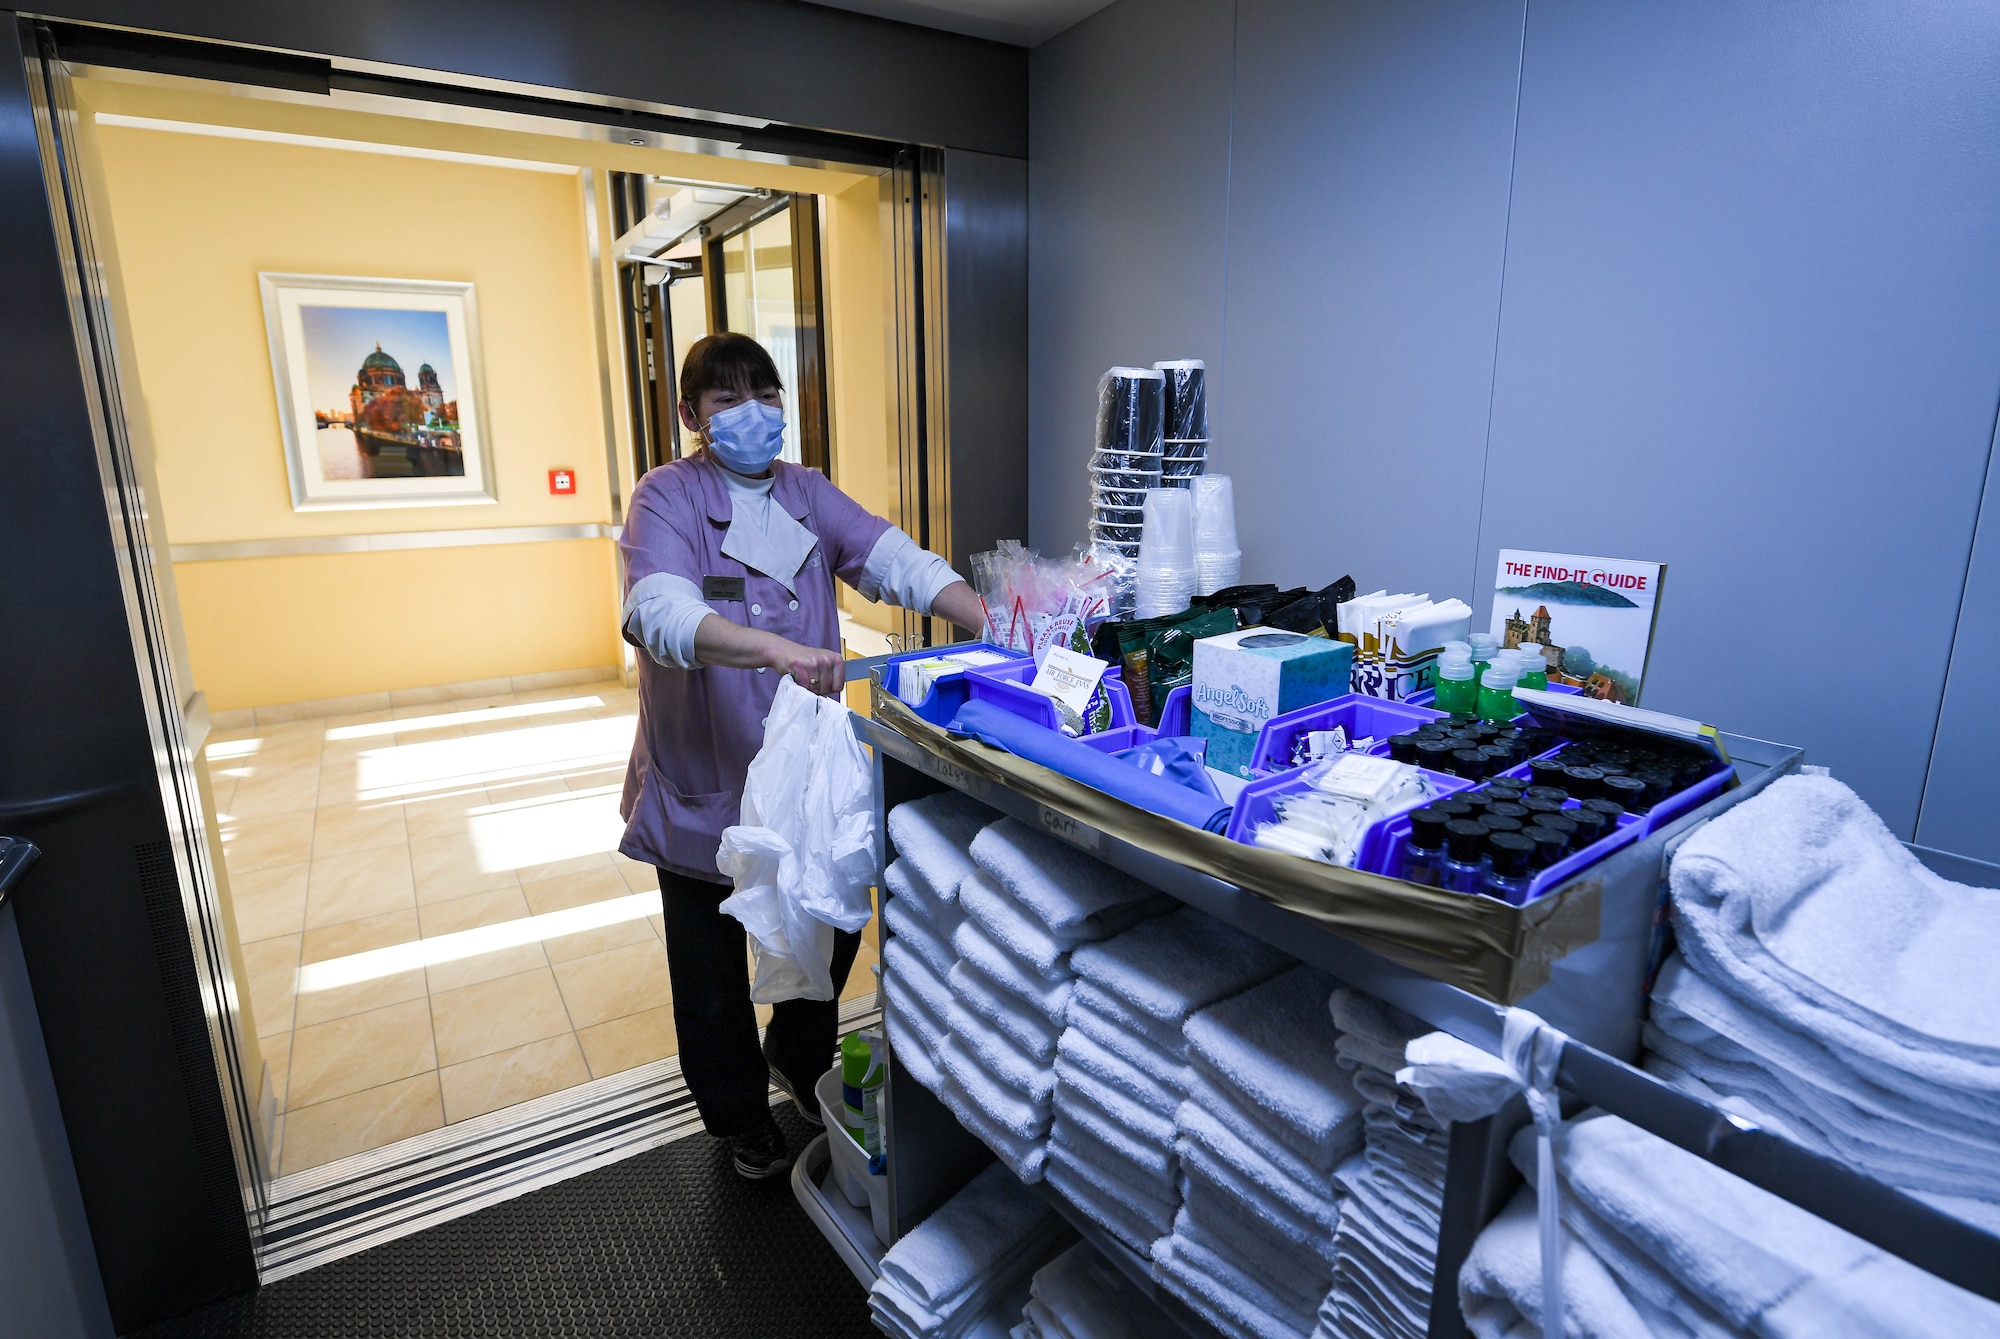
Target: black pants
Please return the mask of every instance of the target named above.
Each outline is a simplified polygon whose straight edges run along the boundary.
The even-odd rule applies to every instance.
[[[719,1137],[751,1132],[769,1122],[767,1062],[758,1042],[755,1011],[750,999],[745,932],[741,923],[718,909],[732,887],[659,870],[666,944],[681,1068],[708,1133]],[[765,1043],[771,1062],[810,1108],[814,1085],[835,1060],[839,999],[859,947],[859,933],[836,932],[831,968],[836,999],[824,1001],[792,1000],[774,1005]]]

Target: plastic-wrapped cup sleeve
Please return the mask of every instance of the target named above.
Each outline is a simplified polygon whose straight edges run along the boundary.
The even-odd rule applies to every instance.
[[[1183,459],[1194,459],[1205,458],[1209,442],[1207,438],[1189,439],[1165,438],[1163,442],[1163,458],[1167,462]]]
[[[1100,451],[1159,453],[1165,408],[1165,379],[1158,370],[1115,366],[1100,379],[1096,445]]]
[[[1093,467],[1091,471],[1091,481],[1094,488],[1142,492],[1156,485],[1159,477],[1159,471],[1114,469],[1101,469]]]
[[[1181,481],[1183,487],[1187,480],[1203,476],[1206,471],[1206,460],[1201,460],[1170,462],[1162,472],[1162,482]]]
[[[1164,437],[1180,439],[1206,439],[1209,434],[1205,390],[1205,365],[1200,359],[1155,363],[1155,368],[1163,375],[1164,407]]]
[[[1144,452],[1105,448],[1100,448],[1092,458],[1091,467],[1099,472],[1113,471],[1134,472],[1156,476],[1162,465],[1163,457],[1158,451]]]
[[[1090,527],[1091,539],[1121,543],[1137,544],[1141,539],[1143,534],[1143,524],[1117,524],[1092,520]]]
[[[1094,506],[1100,507],[1125,508],[1137,509],[1143,507],[1145,488],[1110,488],[1100,487],[1093,490],[1092,498]]]

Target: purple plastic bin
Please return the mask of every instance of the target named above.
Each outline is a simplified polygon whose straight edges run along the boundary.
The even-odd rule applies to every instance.
[[[1691,787],[1668,796],[1639,817],[1644,827],[1643,836],[1649,836],[1724,790],[1735,777],[1734,766],[1724,766]]]
[[[964,670],[936,679],[923,701],[910,709],[920,718],[937,725],[948,724],[968,699],[969,693]],[[900,667],[905,662],[934,658],[941,653],[939,649],[925,649],[891,656],[883,666],[883,688],[894,697],[899,683]],[[982,642],[953,648],[952,653],[976,650],[995,652],[1016,659],[1025,658],[1025,653]]]
[[[1627,814],[1618,818],[1615,828],[1597,841],[1538,873],[1532,881],[1524,903],[1534,901],[1589,866],[1646,835],[1644,816]],[[1363,857],[1358,866],[1372,872],[1400,878],[1403,858],[1411,828],[1410,820],[1406,812],[1374,827],[1363,845]],[[1581,807],[1573,800],[1565,809]]]
[[[987,701],[1025,719],[1055,731],[1060,731],[1060,715],[1053,700],[1027,686],[1034,676],[1036,667],[1031,657],[1006,664],[972,668],[964,676],[972,699]],[[1119,667],[1111,666],[1102,681],[1110,701],[1112,730],[1137,725],[1137,719]]]
[[[1360,694],[1350,694],[1272,717],[1261,727],[1250,763],[1253,773],[1287,770],[1296,738],[1310,731],[1344,727],[1350,739],[1372,737],[1381,742],[1391,735],[1405,733],[1443,716],[1435,710]]]
[[[1192,735],[1191,718],[1191,686],[1183,685],[1171,690],[1162,705],[1157,726],[1157,734],[1176,737]]]
[[[1159,731],[1144,725],[1133,725],[1113,728],[1102,732],[1080,736],[1079,741],[1108,754],[1113,754],[1146,744],[1158,737]]]
[[[1274,800],[1281,796],[1310,789],[1304,777],[1305,769],[1299,767],[1249,782],[1240,793],[1224,836],[1232,840],[1249,845],[1258,825],[1274,820],[1275,815]],[[1457,777],[1421,769],[1432,785],[1437,799],[1468,789],[1474,784]],[[1367,868],[1366,861],[1378,830],[1394,820],[1376,824],[1364,838],[1357,856],[1357,868]]]

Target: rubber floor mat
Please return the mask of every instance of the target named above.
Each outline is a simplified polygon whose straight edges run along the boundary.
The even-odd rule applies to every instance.
[[[787,1176],[751,1183],[735,1175],[722,1142],[699,1134],[137,1332],[142,1339],[607,1339],[868,1339],[874,1335],[864,1292],[795,1202]],[[809,1141],[807,1127],[787,1107],[776,1112],[795,1154]]]

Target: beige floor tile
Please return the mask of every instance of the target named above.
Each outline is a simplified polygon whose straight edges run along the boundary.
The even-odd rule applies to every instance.
[[[295,1027],[301,1028],[423,997],[427,992],[425,971],[420,967],[330,988],[301,990],[297,998]],[[413,909],[312,929],[304,932],[301,955],[302,967],[416,941],[420,935],[417,914]],[[310,974],[304,974],[303,985],[312,985]]]
[[[490,804],[500,804],[555,795],[566,795],[568,788],[561,774],[546,775],[538,773],[532,776],[492,779],[482,781]]]
[[[434,724],[398,731],[394,737],[394,744],[399,747],[416,744],[430,743],[442,740],[463,738],[467,732],[462,725],[455,723]]]
[[[223,775],[211,768],[210,779],[210,792],[215,812],[219,818],[229,815],[231,802],[237,782],[236,778]]]
[[[248,942],[289,934],[296,934],[303,929],[306,902],[308,864],[302,863],[260,870],[230,871],[229,888],[238,940]]]
[[[293,1026],[293,1004],[301,942],[301,935],[293,934],[241,944],[241,950],[248,979],[247,987],[260,1038],[290,1033]]]
[[[440,1061],[448,1065],[568,1032],[571,1025],[553,975],[545,968],[442,992],[432,997],[430,1007],[434,1021]]]
[[[577,689],[587,686],[618,684],[616,668],[608,665],[513,676],[510,683],[514,691],[525,700],[527,694],[559,689]]]
[[[439,1074],[447,1122],[457,1122],[587,1082],[591,1077],[574,1034],[566,1030],[558,1035],[442,1068]]]
[[[410,848],[416,895],[420,902],[448,901],[478,893],[517,887],[519,882],[514,873],[508,870],[488,871],[480,868],[474,843],[468,833],[413,841]]]
[[[418,999],[297,1030],[294,1037],[291,1061],[290,1097],[295,1107],[305,1107],[435,1069],[438,1055],[433,1044],[430,1005],[426,1000]]]
[[[255,723],[255,710],[250,708],[211,711],[210,718],[213,733],[210,738],[232,738],[254,733]]]
[[[671,998],[664,947],[649,941],[578,959],[555,963],[555,971],[572,1022],[580,1029],[667,1004]]]
[[[529,906],[538,915],[599,903],[627,899],[634,896],[616,869],[607,865],[577,873],[521,885]],[[560,961],[602,953],[618,947],[652,941],[654,936],[642,917],[570,934],[546,938],[544,942],[550,961]]]
[[[523,865],[513,872],[523,884],[596,871],[606,871],[617,877],[615,868],[612,864],[609,851],[574,856],[546,862]]]
[[[651,914],[647,919],[655,935],[664,944],[665,938],[663,914]]]
[[[677,1041],[671,1006],[665,1005],[582,1029],[577,1034],[593,1077],[600,1079],[677,1053]]]
[[[508,676],[489,679],[470,681],[450,685],[454,699],[462,701],[477,700],[488,702],[494,699],[504,699],[509,703],[514,701],[514,684]]]
[[[419,904],[419,915],[427,939],[526,918],[531,913],[526,900],[517,887],[442,902]],[[431,964],[427,969],[430,992],[434,995],[465,986],[546,967],[548,962],[541,943],[533,942]]]
[[[469,811],[490,804],[485,790],[473,790],[467,792],[434,798],[413,799],[403,802],[404,819],[411,842],[441,837],[461,836],[469,832]]]
[[[321,722],[325,730],[330,733],[337,729],[350,726],[375,724],[393,719],[391,711],[386,709],[325,717]],[[329,747],[335,742],[331,737],[327,741]]]
[[[378,802],[373,804],[322,804],[316,812],[313,853],[316,858],[339,853],[403,845],[408,841],[401,806],[393,803]]]
[[[302,863],[310,858],[314,812],[309,808],[294,812],[242,818],[232,817],[222,833],[227,867],[232,877],[240,873]]]
[[[279,1112],[283,1112],[285,1107],[292,1033],[287,1033],[259,1039],[258,1045],[264,1062],[269,1067],[272,1091]]]
[[[320,763],[319,803],[330,806],[355,804],[362,800],[358,760],[359,754],[354,757],[340,757]]]
[[[630,890],[634,892],[653,892],[659,889],[659,876],[657,867],[633,859],[618,852],[612,852],[612,860]]]
[[[570,791],[596,791],[616,788],[622,790],[627,771],[626,765],[621,763],[614,766],[594,770],[569,772],[564,775]]]
[[[412,706],[428,706],[450,702],[452,695],[448,687],[443,685],[429,686],[394,690],[388,695],[392,711]]]
[[[404,845],[328,856],[312,862],[309,877],[306,923],[308,927],[325,926],[415,908],[409,849]]]
[[[858,949],[855,960],[840,998],[844,1001],[857,999],[876,992],[876,978],[872,969],[878,959],[874,947],[864,938]]]
[[[255,708],[259,725],[267,728],[289,724],[312,724],[330,717],[388,709],[390,703],[388,693],[370,693]]]
[[[292,1111],[286,1116],[281,1171],[287,1174],[314,1167],[439,1128],[445,1123],[436,1072],[428,1071],[409,1078]]]

